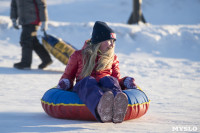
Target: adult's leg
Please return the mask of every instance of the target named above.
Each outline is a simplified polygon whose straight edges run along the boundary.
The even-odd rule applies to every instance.
[[[37,25],[34,25],[34,29],[35,33],[33,36],[33,49],[40,58],[42,60],[42,64],[39,65],[39,68],[43,69],[44,68],[53,62],[52,61],[52,60],[48,52],[44,47],[39,41],[37,37],[37,33],[38,27]]]
[[[33,27],[30,25],[24,25],[23,24],[22,29],[20,40],[20,43],[22,48],[21,57],[21,62],[17,63],[14,64],[14,67],[17,68],[21,69],[30,68],[32,61],[32,51],[33,47],[32,38],[31,36],[33,31],[34,31]]]

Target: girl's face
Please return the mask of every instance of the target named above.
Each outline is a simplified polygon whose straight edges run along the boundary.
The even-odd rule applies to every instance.
[[[109,39],[111,40],[107,40],[102,42],[101,43],[99,50],[102,52],[105,52],[109,50],[110,49],[115,47],[115,43],[113,39]]]

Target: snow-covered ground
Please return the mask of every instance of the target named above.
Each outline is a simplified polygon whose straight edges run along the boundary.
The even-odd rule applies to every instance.
[[[52,56],[54,63],[45,70],[38,70],[37,66],[42,62],[34,52],[32,70],[18,70],[13,68],[13,63],[20,61],[21,55],[21,49],[19,43],[18,44],[21,31],[13,29],[9,16],[10,0],[1,0],[0,3],[0,133],[23,132],[92,132],[126,132],[130,133],[135,132],[153,132],[151,133],[160,132],[200,132],[200,102],[200,24],[200,0],[143,0],[142,6],[145,18],[149,24],[131,25],[126,24],[131,11],[132,0],[113,0],[48,0],[49,26],[48,33],[59,37],[69,42],[79,49],[81,48],[85,40],[90,38],[93,25],[96,20],[106,21],[117,33],[116,52],[119,58],[121,71],[122,76],[131,76],[135,78],[137,83],[146,93],[151,100],[150,107],[147,113],[142,118],[126,121],[120,124],[106,123],[101,123],[88,121],[66,120],[52,118],[45,114],[41,106],[40,100],[44,93],[50,88],[56,85],[64,70],[65,66]],[[43,34],[39,30],[38,35],[40,39]]]

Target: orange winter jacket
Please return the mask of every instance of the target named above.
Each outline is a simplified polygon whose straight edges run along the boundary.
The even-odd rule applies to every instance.
[[[82,79],[80,75],[82,71],[83,67],[82,54],[82,50],[77,50],[71,55],[67,65],[65,69],[65,71],[62,76],[60,80],[64,78],[65,78],[70,80],[71,88],[73,87],[73,84],[76,77],[76,82],[80,81]],[[124,86],[123,80],[126,78],[120,78],[120,74],[119,63],[117,56],[115,54],[113,64],[111,69],[107,69],[99,71],[93,70],[90,76],[92,76],[98,81],[105,76],[112,76],[118,79],[120,85],[122,89],[126,88]]]

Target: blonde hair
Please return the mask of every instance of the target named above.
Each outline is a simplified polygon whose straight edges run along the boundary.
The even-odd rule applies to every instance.
[[[81,75],[81,79],[82,78],[92,75],[91,74],[94,69],[95,68],[97,55],[100,55],[100,59],[98,60],[96,69],[94,70],[99,71],[101,71],[102,70],[111,68],[113,63],[114,55],[114,47],[105,52],[104,53],[99,50],[99,48],[101,44],[102,43],[97,43],[99,44],[90,44],[82,51],[83,57],[83,64],[84,64],[80,77]]]

